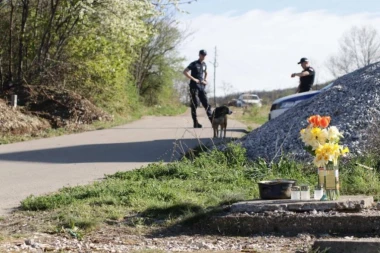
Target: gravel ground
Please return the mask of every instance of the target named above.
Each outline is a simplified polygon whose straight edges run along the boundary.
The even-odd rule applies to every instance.
[[[340,131],[343,131],[345,137],[341,142],[349,147],[352,155],[359,155],[365,152],[365,145],[371,136],[371,129],[380,119],[380,63],[376,63],[348,74],[335,81],[333,86],[328,90],[308,100],[301,102],[278,117],[268,122],[261,127],[255,130],[240,140],[247,151],[248,157],[254,160],[260,157],[269,161],[280,157],[282,153],[286,153],[300,160],[308,160],[312,158],[304,151],[299,132],[303,128],[307,126],[307,118],[312,115],[317,114],[324,116],[332,116],[331,125],[337,126]]]
[[[195,231],[178,225],[171,227],[162,227],[158,225],[150,227],[144,226],[127,226],[127,220],[100,225],[91,232],[85,234],[81,240],[75,239],[67,229],[57,233],[57,226],[50,222],[51,218],[48,214],[40,213],[35,214],[29,213],[16,213],[0,220],[0,252],[136,252],[140,253],[163,252],[213,252],[224,253],[247,252],[256,253],[279,252],[307,252],[315,239],[314,235],[301,234],[297,236],[289,237],[278,235],[259,235],[244,237],[227,236],[211,234]]]
[[[197,251],[218,252],[307,252],[315,238],[311,235],[305,234],[301,234],[296,237],[258,236],[254,237],[226,237],[204,236],[177,236],[158,238],[150,238],[145,236],[129,235],[130,236],[122,235],[100,240],[94,238],[88,238],[81,241],[39,233],[35,233],[30,239],[7,242],[0,245],[0,252],[102,252],[125,252],[149,250],[151,252],[163,251],[164,252],[193,252]]]
[[[29,217],[22,221],[13,222],[16,226],[13,225],[9,232],[13,235],[19,235],[14,239],[7,239],[4,236],[0,242],[0,252],[145,252],[214,252],[218,253],[227,252],[231,253],[239,252],[262,253],[272,252],[291,253],[307,253],[316,239],[323,238],[332,238],[334,235],[324,234],[315,235],[304,233],[293,236],[269,235],[259,235],[244,237],[239,237],[216,235],[186,234],[186,231],[178,232],[160,232],[166,230],[160,230],[123,226],[122,223],[111,225],[103,225],[94,231],[88,234],[81,240],[74,239],[68,233],[56,234],[51,234],[35,232],[27,232],[31,227],[32,231],[36,220]],[[334,211],[326,212],[320,212],[314,211],[301,213],[287,212],[280,212],[250,213],[234,214],[244,216],[294,216],[295,219],[306,216],[342,216],[359,215],[368,216],[379,215],[380,211],[375,209],[371,210],[364,210],[359,213],[343,213]],[[352,240],[357,238],[353,236],[335,237],[334,238],[341,238]],[[3,230],[6,226],[0,224]]]

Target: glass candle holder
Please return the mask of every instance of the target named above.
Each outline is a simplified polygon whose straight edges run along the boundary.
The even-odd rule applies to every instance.
[[[301,185],[300,197],[301,195],[301,200],[310,200],[310,190],[309,186],[305,185],[303,185],[302,187]]]
[[[322,187],[316,186],[314,192],[314,200],[321,200],[321,199],[323,196],[323,192],[324,192]]]
[[[301,198],[301,194],[300,187],[298,186],[295,186],[291,187],[291,200],[300,200]]]

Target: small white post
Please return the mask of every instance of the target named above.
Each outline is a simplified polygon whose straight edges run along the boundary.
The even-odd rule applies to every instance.
[[[12,95],[11,102],[11,106],[14,108],[18,107],[17,106],[17,95]]]

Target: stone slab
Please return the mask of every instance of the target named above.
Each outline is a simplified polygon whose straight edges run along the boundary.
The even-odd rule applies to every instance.
[[[380,234],[380,211],[376,210],[368,210],[358,213],[354,212],[348,213],[341,213],[333,211],[328,213],[319,213],[315,215],[308,213],[291,213],[287,212],[271,213],[257,213],[252,215],[239,213],[232,214],[230,213],[213,216],[194,224],[195,228],[200,230],[205,233],[216,234],[220,234],[232,236],[249,236],[257,234],[277,233],[283,235],[296,235],[300,233],[308,233],[317,235],[321,234],[342,235],[361,235]]]
[[[301,201],[296,201],[287,199],[285,200],[257,200],[241,202],[235,203],[231,205],[230,212],[233,213],[260,213],[270,211],[285,211],[304,212],[316,210],[317,211],[328,211],[332,210],[339,211],[359,211],[373,206],[374,201],[372,196],[342,196],[336,201],[321,201],[317,200]]]
[[[313,250],[316,250],[317,252],[336,253],[379,253],[380,249],[380,239],[359,239],[355,240],[337,239],[326,239],[322,240],[318,240],[314,242],[313,246]]]

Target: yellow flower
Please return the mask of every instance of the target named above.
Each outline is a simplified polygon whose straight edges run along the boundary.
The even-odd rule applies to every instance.
[[[315,127],[311,129],[311,133],[316,139],[318,135],[319,135],[321,131],[321,129],[317,127]]]
[[[342,155],[346,155],[344,154],[349,153],[349,149],[350,148],[346,147],[345,148],[341,150]]]
[[[341,154],[341,148],[338,144],[330,143],[326,143],[322,145],[321,145],[315,150],[316,158],[314,162],[316,166],[321,166],[325,165],[329,162],[333,162],[336,166],[338,159]]]
[[[329,160],[327,155],[323,153],[322,153],[315,155],[314,163],[317,167],[321,167],[325,166],[328,162]]]
[[[308,146],[311,146],[313,150],[317,149],[320,144],[325,144],[327,140],[328,133],[326,129],[321,130],[323,129],[316,127],[307,127],[306,129],[302,129],[300,132],[301,138],[304,143]]]
[[[307,128],[300,130],[300,136],[303,142],[314,151],[315,156],[314,163],[318,167],[327,165],[329,162],[333,162],[336,165],[340,156],[344,156],[345,154],[349,152],[349,149],[338,144],[340,139],[344,137],[339,131],[337,127],[333,126],[327,128],[330,122],[330,117],[320,117],[318,114],[309,118],[308,121],[310,123]]]

